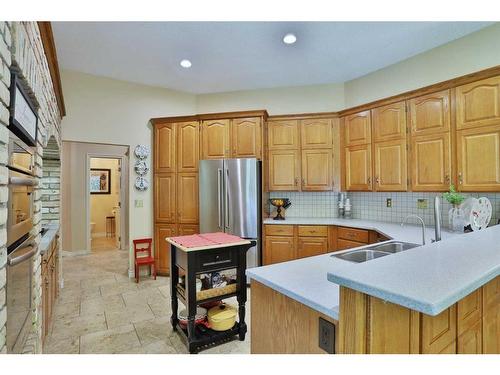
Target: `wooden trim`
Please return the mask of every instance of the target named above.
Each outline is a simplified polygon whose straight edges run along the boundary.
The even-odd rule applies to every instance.
[[[268,118],[268,114],[266,110],[254,110],[250,111],[246,111],[226,112],[216,113],[200,114],[185,116],[179,116],[167,117],[153,118],[149,121],[154,125],[159,124],[170,123],[185,122],[192,121],[215,120],[220,119],[254,117],[263,117],[264,121]]]
[[[52,22],[41,21],[37,22],[45,54],[47,61],[56,98],[61,118],[65,116],[66,112],[63,94],[59,68],[57,54],[52,30],[51,23]]]
[[[268,120],[270,121],[289,120],[312,119],[332,118],[336,118],[340,116],[339,115],[338,112],[318,112],[316,113],[308,113],[294,114],[280,115],[276,115],[268,116]]]
[[[360,105],[339,111],[337,115],[343,116],[385,105],[392,104],[396,102],[410,99],[435,92],[453,88],[462,85],[470,83],[495,76],[500,75],[500,65],[483,70],[434,84],[399,94]]]
[[[367,340],[368,302],[368,296],[360,292],[341,286],[340,287],[340,301],[339,324],[339,334],[338,338],[339,354],[362,354],[367,353]]]

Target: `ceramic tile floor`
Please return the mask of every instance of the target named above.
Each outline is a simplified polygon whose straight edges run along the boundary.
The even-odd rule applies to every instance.
[[[155,280],[145,277],[137,284],[127,277],[128,255],[125,251],[115,250],[102,250],[89,255],[63,258],[64,285],[54,309],[51,330],[44,343],[44,353],[61,354],[121,353],[126,354],[143,353],[166,354],[187,353],[186,348],[177,333],[172,330],[169,320],[171,314],[169,296],[168,277],[159,277]],[[200,352],[203,353],[229,353],[248,354],[250,350],[250,336],[248,332],[244,343],[237,340]],[[247,325],[250,321],[249,301],[247,301]],[[230,303],[236,305],[234,298]]]

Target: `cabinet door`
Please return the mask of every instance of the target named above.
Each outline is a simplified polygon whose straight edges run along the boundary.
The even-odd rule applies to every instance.
[[[269,152],[269,191],[299,191],[300,169],[299,151],[295,150],[278,150]]]
[[[411,182],[413,191],[447,191],[451,182],[451,165],[450,136],[449,132],[412,137],[411,144],[411,167],[412,175]]]
[[[308,257],[327,253],[328,249],[328,242],[327,238],[315,237],[298,237],[298,246],[297,257],[300,258]]]
[[[456,88],[456,123],[457,129],[461,129],[500,124],[500,76],[491,78],[461,86]]]
[[[232,137],[232,158],[261,158],[262,141],[261,138],[261,117],[254,117],[252,118],[243,118],[233,119],[231,127]]]
[[[406,110],[405,103],[404,101],[373,109],[372,112],[373,138],[375,142],[385,141],[395,139],[400,139],[406,137]]]
[[[366,245],[366,243],[353,241],[349,240],[341,239],[337,239],[337,246],[336,251],[337,251],[364,246]]]
[[[483,350],[482,347],[482,327],[480,319],[470,328],[465,332],[458,337],[457,342],[457,354],[482,354]]]
[[[348,191],[372,191],[371,145],[352,146],[345,148],[345,189]]]
[[[328,191],[333,189],[333,153],[332,149],[313,149],[311,150],[302,150],[302,182],[301,187],[302,191]]]
[[[265,265],[289,261],[296,258],[295,244],[294,237],[288,237],[266,236],[265,239],[265,243],[263,261]]]
[[[177,199],[178,223],[182,223],[191,224],[198,223],[198,211],[199,207],[198,202],[199,201],[198,194],[198,173],[179,173],[177,176],[177,181],[178,185],[177,190]]]
[[[178,225],[178,233],[180,236],[187,235],[199,234],[199,229],[198,225],[183,224],[179,224],[181,225]]]
[[[307,120],[300,120],[301,142],[301,148],[304,149],[331,148],[333,144],[332,123],[330,119],[311,119]]]
[[[169,274],[170,266],[170,244],[166,242],[165,238],[170,237],[177,235],[176,225],[155,225],[154,251],[155,265],[157,273],[161,275]]]
[[[175,174],[158,174],[154,176],[155,184],[154,188],[155,200],[154,206],[155,215],[155,222],[176,223],[176,181]]]
[[[371,143],[371,114],[369,110],[346,116],[343,120],[344,124],[344,134],[345,146],[361,145]]]
[[[199,122],[186,122],[177,124],[177,147],[178,151],[177,156],[177,172],[195,172],[198,170],[199,154],[200,147],[199,136]]]
[[[446,132],[450,130],[449,90],[442,91],[412,99],[409,101],[409,105],[411,130],[411,135],[420,135]]]
[[[374,147],[374,166],[375,184],[374,186],[376,191],[407,191],[407,162],[406,139],[396,140],[376,143]]]
[[[268,144],[269,150],[298,149],[299,147],[299,137],[298,120],[286,120],[282,121],[268,121]]]
[[[160,124],[155,126],[154,131],[154,168],[156,173],[166,173],[175,172],[176,168],[176,124],[170,123],[166,124]]]
[[[421,342],[422,354],[433,354],[440,353],[444,350],[447,349],[452,352],[456,352],[455,342],[457,330],[457,322],[456,305],[454,305],[436,316],[421,314]],[[452,349],[448,348],[451,344],[453,345]]]
[[[500,191],[500,126],[487,127],[457,131],[457,161],[458,183],[458,189],[462,191]]]
[[[229,145],[230,137],[230,120],[225,119],[223,120],[207,120],[202,122],[202,153],[203,159],[215,159],[228,158],[230,155]]]
[[[49,302],[50,296],[49,279],[47,273],[47,267],[44,267],[44,269],[42,272],[42,283],[43,281],[42,290],[42,315],[43,313],[42,322],[43,327],[42,329],[43,335],[46,336],[49,331],[49,320],[50,316],[49,311]]]

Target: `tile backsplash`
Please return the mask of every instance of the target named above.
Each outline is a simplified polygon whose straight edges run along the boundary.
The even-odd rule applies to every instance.
[[[433,210],[434,198],[437,194],[441,197],[442,193],[399,192],[393,193],[371,192],[347,192],[347,196],[351,201],[353,218],[400,223],[409,213],[421,216],[428,225],[434,225]],[[270,198],[289,198],[292,204],[286,211],[285,217],[316,217],[320,218],[337,217],[338,192],[270,192]],[[493,211],[490,225],[496,224],[500,218],[500,193],[464,193],[465,196],[479,197],[484,196],[491,200]],[[442,219],[443,227],[448,227],[448,211],[452,206],[442,198]],[[425,199],[427,204],[427,208],[418,208],[418,199]],[[386,201],[389,197],[392,201],[392,207],[386,207]],[[275,216],[275,208],[271,206],[271,215]]]

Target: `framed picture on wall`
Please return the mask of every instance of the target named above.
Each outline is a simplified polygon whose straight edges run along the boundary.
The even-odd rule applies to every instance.
[[[111,194],[111,169],[107,169],[91,168],[90,173],[90,194]]]

